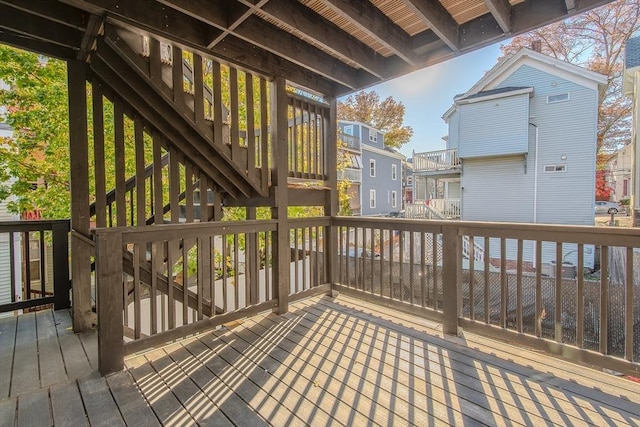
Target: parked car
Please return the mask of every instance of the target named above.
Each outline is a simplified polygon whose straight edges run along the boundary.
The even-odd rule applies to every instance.
[[[371,258],[378,259],[380,258],[380,254],[376,252],[373,252],[367,249],[366,250],[360,249],[359,250],[357,254],[355,250],[352,246],[348,251],[348,256],[350,257],[354,257],[357,255],[358,258]]]
[[[606,201],[595,201],[595,214],[615,214],[625,212],[625,207],[618,202]]]

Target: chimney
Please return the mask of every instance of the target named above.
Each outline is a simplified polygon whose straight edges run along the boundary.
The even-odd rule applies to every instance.
[[[533,40],[531,43],[531,49],[537,52],[539,52],[541,53],[542,48],[542,44],[541,40],[537,39],[538,40]]]

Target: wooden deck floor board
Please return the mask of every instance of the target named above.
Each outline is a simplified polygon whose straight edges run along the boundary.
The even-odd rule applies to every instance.
[[[48,388],[34,391],[25,392],[19,396],[18,403],[18,410],[17,423],[18,427],[27,426],[51,426],[51,419]]]
[[[447,348],[451,343],[442,343],[436,347],[427,345],[419,340],[408,339],[401,335],[399,340],[394,342],[372,342],[378,356],[391,352],[396,353],[399,363],[398,375],[401,383],[410,380],[413,376],[415,381],[428,383],[432,388],[436,383],[443,388],[447,378],[454,378],[457,396],[469,400],[476,400],[478,395],[489,394],[504,405],[499,412],[520,418],[513,420],[524,425],[548,421],[556,423],[574,423],[584,419],[586,414],[582,407],[574,407],[566,393],[559,393],[554,390],[538,388],[538,393],[532,393],[528,387],[523,386],[522,382],[528,381],[527,377],[506,374],[504,370],[488,363],[482,365],[482,370],[478,369],[478,361]],[[606,422],[608,418],[587,409],[589,419],[599,426]],[[561,412],[556,409],[546,395],[556,392],[554,398],[564,401]],[[429,378],[422,378],[420,374],[425,370],[432,372]],[[309,306],[304,309],[308,312],[317,310],[316,306]],[[443,360],[449,361],[448,367],[441,364]],[[447,352],[445,360],[442,356],[443,351]],[[370,332],[367,336],[374,340]]]
[[[17,398],[8,398],[0,401],[0,426],[13,426],[16,420]]]
[[[377,358],[368,350],[365,354],[357,343],[354,349],[331,328],[344,328],[345,335],[354,338],[351,330],[347,330],[344,324],[330,326],[322,325],[327,331],[316,334],[299,323],[289,334],[292,346],[302,349],[297,356],[305,358],[301,362],[310,366],[319,366],[323,376],[340,378],[345,384],[353,384],[352,393],[362,393],[365,401],[372,395],[376,398],[370,400],[378,414],[383,407],[395,422],[409,422],[423,424],[433,416],[442,423],[469,423],[473,420],[488,422],[492,421],[491,412],[476,405],[470,401],[456,409],[447,404],[446,392],[441,389],[429,389],[429,399],[423,394],[416,391],[417,387],[408,387],[410,377],[404,382],[398,377],[401,373],[396,365],[398,361],[395,357],[385,360],[385,356]],[[250,330],[258,334],[262,332],[252,325]],[[283,346],[285,352],[291,352],[290,346]],[[429,413],[422,408],[430,407]],[[310,339],[308,335],[316,335]],[[296,343],[300,339],[300,346]],[[386,372],[391,373],[390,377]]]
[[[108,387],[104,378],[100,377],[89,376],[78,380],[78,384],[80,392],[89,421],[92,426],[116,427],[125,425],[121,415]]]
[[[341,419],[340,414],[349,414],[343,421],[348,425],[367,423],[370,418],[375,424],[388,424],[393,422],[425,424],[437,422],[437,419],[418,408],[406,404],[393,406],[399,410],[392,413],[383,403],[389,396],[383,391],[361,381],[363,379],[350,377],[354,372],[334,365],[336,352],[332,354],[322,353],[320,347],[308,346],[314,342],[302,342],[298,345],[288,340],[277,343],[272,343],[272,349],[268,350],[269,357],[274,359],[279,366],[275,368],[274,375],[280,376],[283,381],[299,381],[305,386],[305,395],[311,390],[319,390],[319,393],[329,393],[333,399],[322,406],[338,419]],[[291,345],[299,349],[307,347],[309,349],[293,355]],[[350,410],[355,406],[348,404],[352,401],[357,401],[357,411]],[[353,383],[355,387],[345,387],[344,383]],[[322,398],[315,398],[316,401],[327,401],[326,396]],[[254,324],[250,329],[254,331]],[[247,339],[243,334],[242,338]]]
[[[137,389],[131,376],[128,371],[123,371],[108,376],[105,378],[126,425],[140,427],[153,427],[161,425],[139,390]]]
[[[38,349],[40,369],[40,383],[42,388],[68,379],[65,370],[55,324],[55,320],[51,310],[36,312]]]
[[[337,298],[317,297],[291,304],[289,313],[281,316],[265,313],[125,360],[128,370],[103,378],[96,375],[96,333],[73,335],[68,311],[39,313],[0,321],[0,357],[0,375],[9,380],[1,384],[7,395],[0,395],[0,425],[139,425],[221,425],[225,426],[302,425],[496,425],[640,425],[640,385],[549,356],[467,333],[462,337],[443,337],[441,325],[341,295]],[[7,384],[23,384],[17,397],[7,398],[13,391]],[[30,363],[40,373],[26,378],[23,371]],[[66,373],[42,371],[54,365]],[[10,370],[15,358],[21,359],[16,369]],[[47,366],[48,355],[58,359]],[[23,386],[36,377],[36,384]]]
[[[76,381],[69,381],[67,382],[54,385],[50,388],[50,398],[52,411],[53,421],[56,426],[68,426],[70,427],[88,425],[83,403],[78,386]]]
[[[171,359],[188,378],[192,381],[196,388],[195,394],[184,396],[183,405],[187,408],[193,408],[190,412],[197,422],[206,425],[232,426],[233,424],[222,411],[217,402],[220,400],[216,398],[219,389],[211,393],[212,386],[215,376],[191,353],[182,344],[171,346],[171,350],[167,349],[167,354]]]
[[[468,360],[476,359],[480,362],[504,372],[515,374],[526,382],[528,386],[538,384],[543,388],[545,393],[558,391],[564,395],[566,400],[576,400],[575,405],[591,407],[605,417],[618,413],[623,418],[640,424],[638,417],[640,413],[640,385],[597,370],[579,366],[570,362],[473,334],[466,334],[464,339],[457,338],[444,340],[436,338],[432,341],[438,346],[450,346],[449,342],[458,344],[450,357],[456,357],[460,354]],[[337,306],[328,299],[320,301],[342,311],[367,318],[372,316],[361,311],[350,312],[357,306],[369,311],[371,307],[352,298],[342,298]],[[415,334],[412,330],[399,324],[401,320],[410,319],[407,315],[400,313],[392,318],[380,309],[373,318],[377,323],[384,317],[384,324],[395,329],[399,328],[409,335]],[[621,399],[611,399],[612,395]]]
[[[81,378],[89,375],[95,371],[90,364],[87,355],[78,335],[70,332],[72,328],[72,321],[68,310],[54,311],[55,322],[67,375],[70,380]]]
[[[264,385],[271,375],[258,365],[241,350],[235,347],[233,343],[227,343],[228,345],[216,351],[215,355],[225,361],[230,368],[226,370],[235,380],[242,383],[240,387],[234,387],[234,391],[256,412],[270,423],[276,425],[283,425],[302,426],[306,423],[287,405],[282,405],[280,400],[274,396],[275,389],[264,390]]]
[[[9,397],[13,364],[13,358],[15,343],[17,323],[17,317],[7,317],[3,318],[0,318],[0,399],[5,399]]]
[[[138,361],[129,371],[146,400],[150,405],[153,411],[162,424],[167,425],[194,425],[195,421],[182,405],[176,397],[150,364],[146,360],[143,356],[138,356]]]
[[[29,391],[39,389],[40,385],[38,359],[36,319],[34,313],[28,313],[18,317],[15,343],[13,359],[13,366],[10,395],[13,396]]]

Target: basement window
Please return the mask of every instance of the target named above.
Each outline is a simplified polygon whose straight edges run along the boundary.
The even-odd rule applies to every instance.
[[[547,173],[562,173],[567,171],[567,165],[565,164],[557,164],[555,165],[545,165],[544,168],[544,172]]]
[[[548,104],[568,101],[570,98],[569,93],[562,93],[564,94],[551,95],[547,96],[547,102]]]

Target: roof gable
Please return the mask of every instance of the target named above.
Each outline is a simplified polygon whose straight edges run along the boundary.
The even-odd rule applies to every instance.
[[[565,79],[585,87],[597,90],[599,85],[603,85],[608,81],[605,75],[588,70],[584,68],[549,56],[527,48],[523,48],[511,56],[500,61],[481,79],[462,96],[468,97],[480,92],[494,90],[502,82],[522,66],[527,65],[542,71]]]

